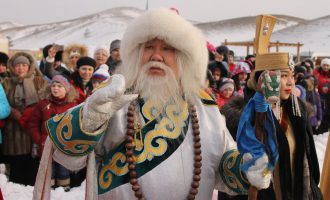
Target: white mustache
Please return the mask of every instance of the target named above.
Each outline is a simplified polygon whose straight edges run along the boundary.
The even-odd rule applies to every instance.
[[[147,63],[142,66],[142,68],[146,71],[147,71],[152,67],[157,67],[165,71],[166,73],[169,68],[167,65],[161,62],[153,61],[151,61]]]

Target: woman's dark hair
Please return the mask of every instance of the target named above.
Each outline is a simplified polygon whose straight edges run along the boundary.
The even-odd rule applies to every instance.
[[[76,70],[76,71],[72,73],[70,78],[73,82],[74,85],[80,87],[82,89],[84,89],[89,88],[87,89],[92,90],[93,88],[92,82],[91,80],[86,84],[88,85],[84,85],[83,82],[83,81],[80,75],[79,74],[78,70]]]
[[[208,79],[209,83],[209,87],[214,88],[215,88],[216,81],[214,79],[212,75],[212,72],[209,70],[207,70],[207,77],[206,78]]]

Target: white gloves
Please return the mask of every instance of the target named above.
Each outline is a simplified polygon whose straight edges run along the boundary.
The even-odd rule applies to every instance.
[[[268,166],[269,160],[267,155],[265,154],[263,154],[263,156],[256,160],[254,165],[250,167],[246,173],[245,174],[250,184],[255,187],[259,189],[265,189],[269,187],[272,176],[272,171],[268,170]],[[252,159],[252,155],[248,153],[245,153],[243,156],[243,162],[247,162],[248,160]]]
[[[125,89],[125,80],[123,76],[118,74],[112,76],[105,86],[98,89],[89,97],[87,99],[83,107],[83,116],[82,120],[83,130],[90,132],[92,132],[96,130],[108,120],[112,117],[114,113],[128,103],[137,98],[138,95],[135,94],[131,95],[124,95]]]

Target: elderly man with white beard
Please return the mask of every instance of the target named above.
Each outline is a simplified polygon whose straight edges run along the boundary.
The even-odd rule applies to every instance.
[[[34,191],[34,199],[49,199],[49,165],[51,158],[72,170],[79,170],[87,165],[87,176],[86,191],[87,199],[158,199],[162,200],[175,199],[211,199],[214,188],[232,195],[246,193],[251,184],[258,188],[268,188],[272,174],[265,172],[269,160],[266,154],[257,160],[247,173],[243,174],[240,169],[241,164],[248,161],[250,157],[248,154],[242,155],[237,150],[236,145],[226,127],[225,121],[219,112],[216,104],[203,90],[208,58],[205,39],[199,30],[170,9],[157,9],[147,12],[134,20],[128,27],[123,37],[121,45],[122,64],[120,74],[113,75],[109,81],[103,84],[82,104],[60,115],[55,116],[46,123],[50,136],[46,143]]]

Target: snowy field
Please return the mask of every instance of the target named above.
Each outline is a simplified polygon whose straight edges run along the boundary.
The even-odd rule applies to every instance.
[[[27,200],[32,198],[33,186],[25,186],[8,182],[6,177],[4,174],[0,174],[0,187],[2,191],[5,200]],[[56,190],[52,190],[51,195],[51,199],[54,200],[70,199],[71,200],[79,200],[84,199],[85,183],[84,181],[81,187],[76,188],[72,188],[70,192],[64,192],[63,188],[57,188]],[[320,167],[321,172],[322,170],[324,156],[328,138],[329,133],[324,133],[326,134],[318,135],[314,136],[317,151]],[[0,167],[0,173],[4,171],[3,167],[4,166]],[[214,199],[216,199],[214,195]]]

